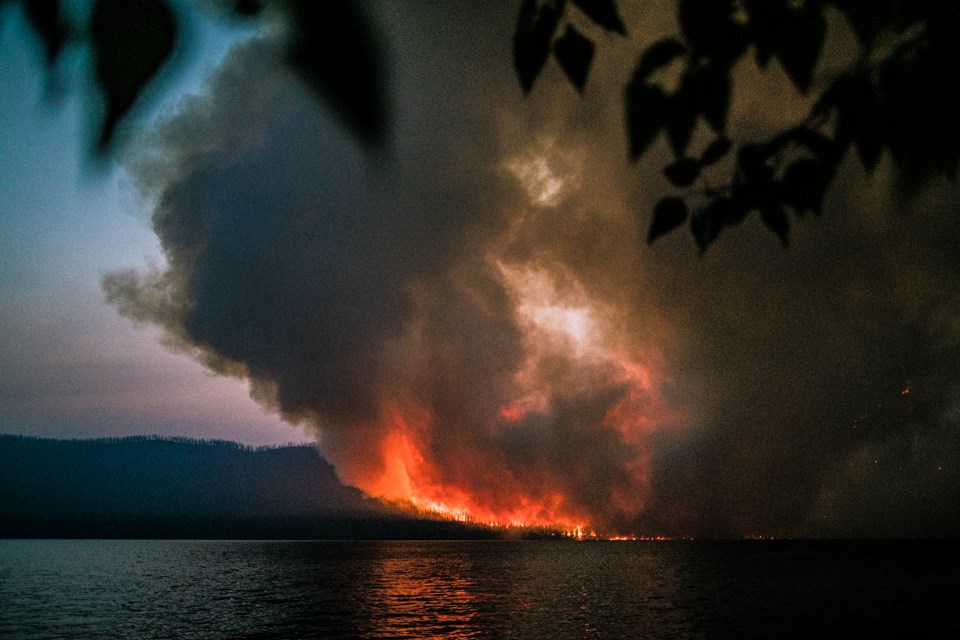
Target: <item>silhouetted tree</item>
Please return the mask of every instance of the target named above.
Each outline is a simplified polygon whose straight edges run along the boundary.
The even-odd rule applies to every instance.
[[[960,79],[955,61],[960,58],[960,4],[943,0],[677,0],[678,34],[650,44],[641,55],[624,89],[628,153],[636,160],[663,132],[675,158],[662,171],[678,192],[660,199],[654,210],[648,236],[649,242],[687,222],[701,251],[725,228],[756,212],[786,246],[789,237],[790,215],[819,214],[825,195],[845,154],[853,147],[866,169],[873,171],[884,151],[890,151],[908,188],[936,174],[955,175],[960,155]],[[375,146],[386,138],[389,102],[381,77],[382,55],[369,23],[355,1],[319,2],[312,0],[209,0],[212,15],[284,21],[287,26],[287,63],[325,99],[358,137]],[[94,0],[88,33],[70,33],[60,0],[0,0],[0,5],[18,3],[44,45],[51,70],[67,41],[82,41],[92,49],[96,77],[104,104],[98,141],[101,151],[110,145],[116,128],[172,53],[179,31],[175,14],[166,0]],[[828,11],[843,17],[858,40],[859,55],[812,98],[812,106],[805,119],[762,140],[733,140],[726,122],[734,84],[731,70],[748,54],[761,69],[776,57],[799,93],[809,94],[826,36]],[[578,11],[605,32],[627,35],[616,0],[522,0],[514,40],[514,63],[522,89],[529,93],[551,54],[576,90],[584,92],[596,45],[567,19],[569,11]],[[701,119],[713,133],[713,139],[696,152],[690,149],[694,131]],[[717,184],[707,180],[703,170],[713,166],[712,176],[729,164],[729,180]],[[669,91],[660,80],[668,69],[677,72],[680,81]]]
[[[320,94],[354,133],[365,142],[377,145],[386,135],[388,102],[381,78],[381,55],[379,44],[357,3],[348,1],[318,2],[311,0],[207,0],[202,3],[210,15],[222,19],[245,19],[283,22],[286,29],[286,62],[313,89]],[[28,22],[44,44],[48,67],[52,73],[65,46],[70,42],[89,47],[103,107],[99,124],[98,149],[102,153],[111,146],[117,125],[127,116],[146,87],[170,59],[181,31],[176,14],[168,0],[93,0],[89,22],[79,27],[65,18],[65,2],[58,0],[0,0],[0,9],[6,4],[20,4]]]
[[[653,43],[643,51],[624,90],[629,155],[635,159],[645,152],[661,132],[665,134],[675,159],[662,171],[679,193],[662,198],[655,207],[648,237],[649,242],[687,222],[702,251],[728,226],[737,224],[755,210],[786,246],[789,235],[789,212],[819,214],[827,191],[846,152],[853,147],[867,170],[873,171],[885,149],[890,152],[908,189],[937,174],[955,175],[960,155],[960,79],[955,61],[960,60],[960,4],[935,0],[677,0],[678,34]],[[808,93],[824,45],[829,9],[846,20],[859,45],[858,57],[815,96],[807,118],[762,140],[731,140],[726,125],[733,87],[732,68],[748,54],[761,69],[776,57],[799,92]],[[575,88],[583,92],[595,45],[568,23],[557,35],[571,4],[604,30],[626,33],[615,0],[523,0],[515,37],[514,60],[522,88],[529,92],[551,53]],[[701,118],[711,129],[715,138],[697,154],[690,149],[694,129]],[[729,182],[718,185],[707,182],[702,170],[724,160],[731,166]],[[667,91],[657,80],[659,71],[674,65],[680,77],[675,90]]]

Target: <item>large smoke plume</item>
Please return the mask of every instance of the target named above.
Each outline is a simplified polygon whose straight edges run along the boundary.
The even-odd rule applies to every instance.
[[[548,70],[529,99],[521,97],[508,57],[514,12],[400,5],[383,10],[396,114],[390,151],[379,157],[360,149],[283,67],[269,37],[233,50],[204,95],[187,100],[129,161],[144,189],[167,262],[161,270],[112,273],[103,278],[107,297],[126,317],[162,326],[169,342],[218,372],[248,379],[253,397],[290,420],[311,426],[344,481],[379,495],[490,520],[588,525],[602,531],[676,535],[949,534],[960,532],[955,506],[960,498],[960,289],[958,193],[953,185],[935,184],[909,203],[891,197],[893,180],[885,167],[870,179],[849,161],[822,219],[801,221],[788,251],[751,221],[719,241],[700,259],[691,240],[679,232],[648,248],[643,241],[648,212],[663,190],[657,152],[633,166],[625,160],[620,94],[634,51],[651,41],[643,29],[670,28],[661,15],[632,15],[633,41],[603,45],[584,99]],[[782,87],[774,71],[734,103],[743,130],[777,124],[792,107],[768,102]]]

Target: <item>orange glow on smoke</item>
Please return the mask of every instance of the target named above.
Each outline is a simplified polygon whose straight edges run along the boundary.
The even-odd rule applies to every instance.
[[[379,451],[381,464],[377,473],[355,479],[357,485],[369,494],[397,505],[441,518],[496,527],[544,527],[569,533],[587,530],[586,519],[569,514],[565,508],[565,497],[557,492],[533,495],[521,487],[497,487],[497,495],[510,494],[509,502],[492,503],[455,484],[442,482],[435,467],[422,452],[418,442],[419,434],[426,433],[430,425],[422,421],[430,421],[429,415],[422,411],[414,412],[415,418],[405,414],[397,405],[391,405],[386,411],[389,429],[380,444]],[[505,412],[517,420],[523,419],[522,408],[514,407]]]
[[[500,408],[500,417],[509,422],[518,422],[524,419],[527,415],[527,411],[519,402],[514,402],[506,406]]]
[[[630,451],[617,460],[620,481],[607,488],[598,509],[633,515],[641,513],[649,492],[645,438],[653,430],[674,423],[660,401],[655,351],[645,347],[640,351],[618,332],[621,320],[614,309],[596,301],[568,273],[559,278],[543,268],[495,261],[505,288],[512,299],[516,322],[523,336],[525,359],[519,364],[505,400],[480,422],[492,434],[490,442],[497,442],[496,435],[554,425],[555,411],[578,398],[618,390],[593,424],[575,428],[597,429],[618,439],[620,451]],[[379,445],[368,453],[379,462],[349,479],[369,494],[401,506],[443,518],[498,527],[543,527],[579,539],[595,539],[594,505],[574,501],[561,484],[581,472],[588,483],[597,467],[577,468],[575,461],[560,481],[552,469],[541,474],[511,459],[494,446],[480,450],[435,445],[438,435],[443,432],[430,408],[408,398],[405,402],[395,398],[383,404],[376,432],[381,434]],[[436,451],[443,451],[443,459],[433,459]]]

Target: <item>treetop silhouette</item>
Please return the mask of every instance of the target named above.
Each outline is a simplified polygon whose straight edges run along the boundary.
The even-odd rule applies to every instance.
[[[853,146],[866,169],[874,171],[884,150],[889,151],[902,173],[904,186],[910,189],[935,174],[955,175],[960,155],[960,84],[957,71],[960,6],[935,0],[677,0],[678,35],[651,43],[640,56],[624,91],[628,153],[635,160],[663,133],[675,158],[662,171],[679,193],[661,198],[654,210],[648,237],[650,242],[687,222],[702,252],[726,226],[736,225],[753,212],[787,245],[791,211],[798,216],[820,213],[826,193],[846,152]],[[730,140],[727,117],[734,85],[732,68],[750,53],[761,69],[776,57],[798,92],[809,93],[827,33],[827,14],[831,11],[845,19],[858,40],[859,53],[854,63],[837,74],[815,98],[805,119],[762,140]],[[522,88],[529,92],[551,52],[574,86],[583,92],[595,45],[568,25],[560,37],[556,35],[571,4],[604,29],[625,33],[615,0],[524,0],[520,13],[514,47],[515,64]],[[700,118],[711,128],[714,138],[699,154],[689,148]],[[730,166],[729,181],[718,185],[706,179],[703,169],[724,161]],[[658,81],[658,71],[676,66],[680,79],[675,89],[668,92]]]
[[[960,157],[960,79],[955,61],[960,59],[960,5],[936,0],[677,0],[678,33],[647,45],[623,86],[628,157],[638,159],[663,134],[674,157],[662,172],[677,191],[662,198],[655,206],[647,237],[649,242],[687,223],[702,252],[725,227],[736,225],[755,211],[786,246],[791,215],[819,214],[842,159],[852,147],[867,170],[874,171],[884,151],[891,153],[907,190],[938,174],[955,176]],[[309,0],[215,0],[208,9],[216,17],[282,21],[286,26],[286,63],[327,102],[358,138],[375,147],[388,137],[390,99],[382,78],[383,56],[375,31],[357,2],[320,3]],[[51,72],[66,44],[79,41],[90,47],[103,108],[99,124],[98,151],[108,150],[121,123],[171,56],[181,29],[168,0],[94,0],[88,32],[78,33],[66,22],[60,0],[0,0],[0,6],[18,3],[42,43]],[[521,0],[513,43],[514,65],[522,91],[529,94],[551,55],[576,90],[584,93],[596,46],[569,21],[569,12],[577,11],[604,32],[629,37],[616,0]],[[811,108],[804,119],[763,139],[734,140],[726,121],[734,88],[733,68],[748,55],[762,69],[776,59],[798,92],[811,96]],[[815,71],[821,62],[830,14],[844,20],[857,39],[858,56],[814,92]],[[713,136],[701,149],[693,149],[694,131],[702,120]],[[662,81],[666,72],[679,74],[675,88],[668,90]],[[730,177],[716,183],[721,172]]]

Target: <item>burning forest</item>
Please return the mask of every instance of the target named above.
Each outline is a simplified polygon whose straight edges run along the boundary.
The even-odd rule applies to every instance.
[[[216,372],[248,381],[252,398],[312,433],[344,483],[391,503],[458,520],[610,536],[847,534],[884,519],[879,514],[904,511],[921,494],[937,495],[913,525],[951,528],[950,491],[926,492],[956,477],[957,443],[957,295],[935,285],[958,275],[945,245],[930,238],[956,237],[951,196],[940,190],[920,197],[925,223],[901,233],[890,227],[897,205],[877,196],[884,171],[869,180],[852,164],[827,204],[846,215],[830,215],[796,229],[788,252],[748,223],[699,258],[686,237],[645,245],[646,217],[664,184],[645,164],[625,161],[619,91],[604,91],[638,43],[612,43],[592,73],[597,89],[577,99],[563,80],[545,74],[536,94],[524,99],[510,69],[509,38],[515,15],[466,8],[461,14],[390,6],[395,119],[390,150],[377,154],[358,145],[280,63],[275,40],[258,38],[232,51],[203,94],[188,99],[129,154],[127,165],[138,181],[166,260],[162,266],[109,273],[102,279],[107,298],[127,318],[163,328],[166,343]],[[763,118],[785,118],[798,108],[780,98],[783,82],[774,73],[731,108],[744,127],[764,127]],[[849,431],[850,419],[885,401],[869,433]],[[759,115],[755,104],[781,99],[780,109]],[[633,17],[655,30],[663,17]],[[876,511],[859,498],[879,495]]]

